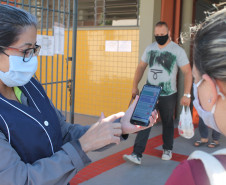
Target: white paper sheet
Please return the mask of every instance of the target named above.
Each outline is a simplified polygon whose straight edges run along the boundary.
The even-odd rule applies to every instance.
[[[121,52],[131,52],[132,51],[131,46],[131,41],[119,41],[118,47],[118,51]]]
[[[64,52],[64,43],[65,31],[64,27],[54,26],[54,46],[55,54],[62,54],[63,56]]]
[[[106,40],[105,43],[105,51],[108,52],[117,52],[118,50],[118,41],[110,41]]]
[[[54,54],[54,38],[53,36],[41,35],[37,35],[37,45],[41,45],[41,49],[39,55],[44,56],[53,56]]]

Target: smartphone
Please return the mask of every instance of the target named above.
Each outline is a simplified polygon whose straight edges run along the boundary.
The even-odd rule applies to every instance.
[[[161,91],[162,90],[161,86],[147,85],[148,84],[144,85],[140,94],[139,99],[137,103],[131,118],[130,122],[135,125],[148,126],[150,121],[149,122],[149,118],[154,110]]]

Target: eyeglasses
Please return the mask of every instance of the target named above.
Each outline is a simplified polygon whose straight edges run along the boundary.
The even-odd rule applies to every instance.
[[[34,55],[37,56],[38,56],[39,52],[40,52],[41,46],[39,45],[35,45],[35,47],[33,48],[29,48],[24,50],[16,48],[10,47],[0,46],[0,48],[2,48],[8,50],[13,50],[23,53],[23,60],[24,62],[28,62]],[[2,51],[5,55],[10,56],[7,54],[3,51]]]

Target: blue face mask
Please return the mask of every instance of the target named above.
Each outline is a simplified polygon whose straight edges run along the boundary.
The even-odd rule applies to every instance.
[[[202,118],[205,124],[218,132],[220,132],[220,131],[215,121],[214,114],[216,106],[216,102],[213,106],[211,112],[205,111],[201,106],[199,102],[198,96],[198,92],[197,89],[199,85],[203,82],[203,79],[201,80],[196,84],[194,82],[193,87],[194,98],[193,104],[197,111],[199,116]],[[216,84],[217,93],[223,98],[221,99],[225,99],[224,95],[220,92],[219,88]]]
[[[37,60],[37,56],[33,56],[28,62],[24,62],[23,59],[23,57],[17,56],[11,56],[10,54],[9,59],[9,70],[8,72],[4,72],[0,71],[0,79],[5,85],[9,87],[22,86],[29,82],[32,77],[35,73],[37,69],[38,62]]]

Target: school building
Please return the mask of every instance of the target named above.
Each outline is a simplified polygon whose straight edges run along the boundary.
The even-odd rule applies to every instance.
[[[38,34],[37,43],[41,45],[42,49],[39,58],[39,66],[36,76],[43,85],[48,95],[56,107],[62,111],[67,117],[69,121],[74,122],[74,115],[97,116],[102,112],[107,116],[114,113],[126,110],[130,101],[133,78],[137,65],[146,46],[155,41],[153,29],[156,23],[161,20],[168,23],[173,41],[180,44],[185,50],[192,65],[192,45],[189,39],[189,31],[191,26],[201,21],[205,18],[205,12],[209,10],[214,10],[215,4],[219,4],[225,0],[44,0],[0,0],[0,3],[4,3],[23,8],[36,15],[38,22]],[[178,102],[176,113],[177,118],[180,111],[179,99],[183,94],[183,75],[179,71],[178,78]],[[140,89],[146,81],[146,76],[145,74],[139,86]]]

